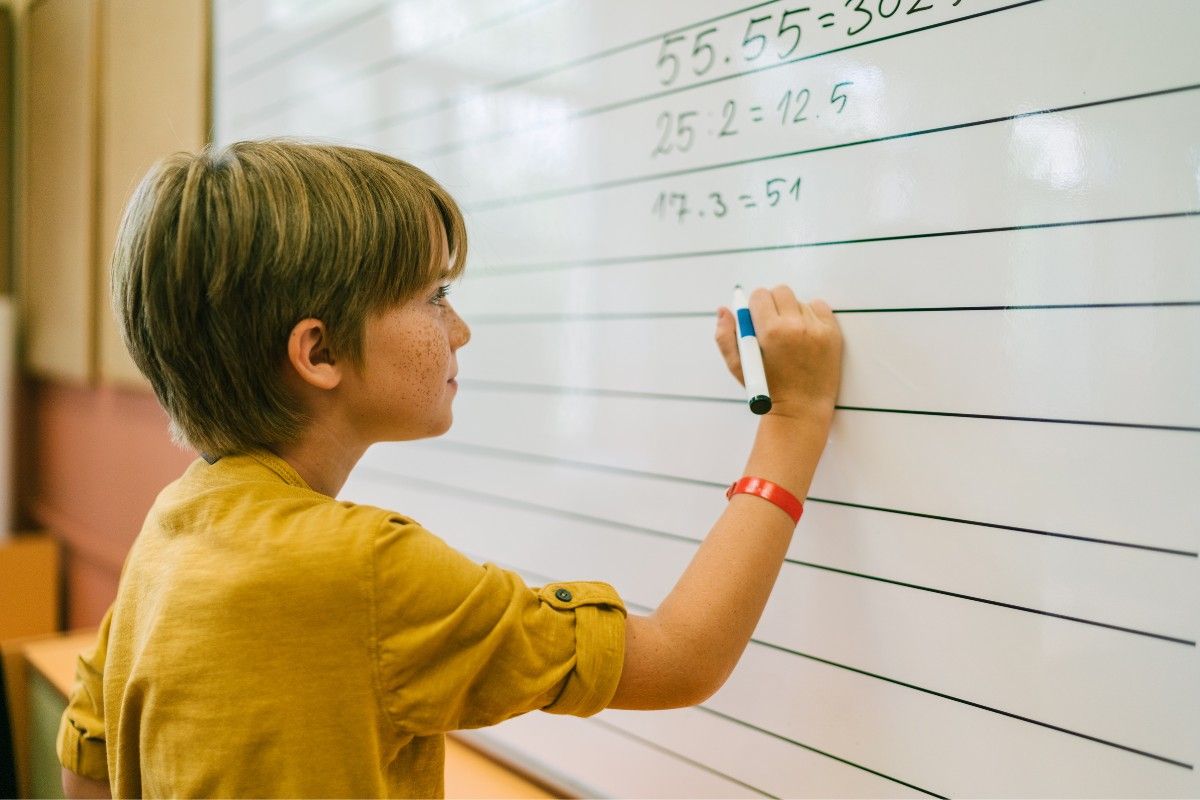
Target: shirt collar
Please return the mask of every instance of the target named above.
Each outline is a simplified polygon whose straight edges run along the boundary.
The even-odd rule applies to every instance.
[[[265,468],[289,485],[305,489],[312,490],[295,469],[284,459],[265,449],[258,449],[223,457],[200,453],[201,457],[210,465],[215,465],[222,461],[238,461],[251,460]]]

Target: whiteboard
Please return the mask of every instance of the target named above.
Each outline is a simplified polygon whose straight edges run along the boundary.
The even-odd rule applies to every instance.
[[[287,133],[376,148],[417,163],[450,189],[467,210],[472,262],[453,300],[474,331],[462,352],[454,428],[440,440],[375,446],[352,476],[343,496],[408,513],[469,555],[520,571],[531,583],[589,578],[613,583],[635,613],[649,613],[668,592],[724,504],[723,488],[738,475],[756,425],[711,344],[716,312],[734,283],[790,286],[831,303],[845,334],[845,375],[835,422],[800,525],[760,625],[730,681],[702,706],[666,712],[605,711],[590,720],[531,714],[474,734],[474,740],[580,795],[648,797],[1200,797],[1200,558],[1200,5],[1189,0],[1134,4],[1105,0],[864,0],[633,2],[629,0],[399,0],[385,3],[216,0],[214,42],[215,138],[220,142]]]

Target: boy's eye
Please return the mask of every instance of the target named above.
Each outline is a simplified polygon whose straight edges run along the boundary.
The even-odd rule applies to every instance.
[[[451,286],[448,284],[440,286],[430,301],[436,305],[441,305],[441,301],[449,295]]]

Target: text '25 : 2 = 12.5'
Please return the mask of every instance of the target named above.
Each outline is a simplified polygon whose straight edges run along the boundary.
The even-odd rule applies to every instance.
[[[769,111],[762,105],[740,106],[735,99],[725,100],[719,117],[712,112],[693,110],[676,112],[662,111],[657,118],[657,142],[651,154],[651,158],[675,152],[688,152],[695,143],[697,118],[703,113],[710,127],[705,130],[707,134],[718,139],[735,136],[747,126],[757,126],[763,124],[777,124],[784,127],[798,125],[820,116],[819,103],[813,104],[813,93],[809,88],[787,89],[774,104],[773,110]],[[853,86],[853,81],[842,81],[833,85],[829,95],[828,106],[839,116],[847,107],[849,87]]]
[[[760,191],[752,190],[738,194],[716,191],[692,195],[687,192],[660,191],[654,200],[651,211],[652,215],[661,220],[682,223],[690,219],[722,219],[732,215],[798,203],[800,199],[802,177],[788,178],[775,177],[766,180]]]
[[[873,30],[890,19],[904,19],[943,6],[958,7],[962,0],[845,0],[840,4],[834,3],[797,6],[783,9],[777,14],[752,13],[692,32],[673,32],[663,36],[655,65],[659,82],[664,86],[671,86],[688,72],[697,79],[707,76],[718,63],[736,71],[801,57],[800,48],[802,41],[813,45],[812,51],[835,47],[843,40]]]

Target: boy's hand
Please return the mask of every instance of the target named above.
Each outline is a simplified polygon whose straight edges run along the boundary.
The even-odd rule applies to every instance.
[[[814,407],[831,413],[837,395],[841,377],[842,338],[839,326],[828,304],[819,298],[809,303],[800,302],[789,286],[779,285],[770,290],[758,288],[749,295],[748,305],[761,351],[772,404],[771,416],[805,417]],[[734,316],[727,307],[719,308],[715,340],[730,371],[737,380],[744,385],[738,348]]]

